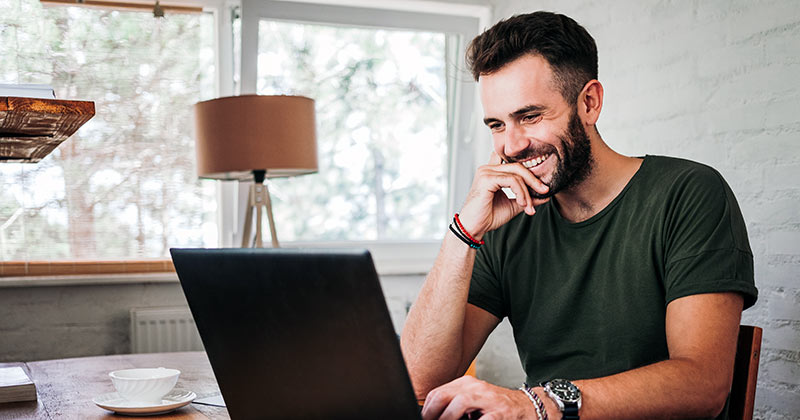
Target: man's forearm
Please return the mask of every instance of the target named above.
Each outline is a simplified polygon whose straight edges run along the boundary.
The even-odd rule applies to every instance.
[[[582,390],[583,400],[580,415],[582,420],[605,419],[629,419],[708,418],[717,416],[725,403],[729,387],[719,386],[720,381],[712,379],[719,376],[721,372],[709,372],[709,368],[691,360],[671,359],[608,377],[574,382]]]
[[[423,397],[431,389],[458,376],[463,363],[463,332],[469,281],[476,252],[448,233],[445,237],[435,263],[426,280],[414,305],[408,315],[402,334],[401,345],[413,384],[418,396]]]

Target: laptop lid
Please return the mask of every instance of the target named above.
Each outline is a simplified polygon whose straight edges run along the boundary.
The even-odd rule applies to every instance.
[[[319,419],[420,419],[419,410],[377,275],[370,254],[362,250],[230,249],[171,249],[173,262],[229,412],[232,418]]]

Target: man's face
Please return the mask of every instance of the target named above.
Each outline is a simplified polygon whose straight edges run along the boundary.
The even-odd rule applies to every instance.
[[[482,101],[485,114],[484,122],[491,129],[495,152],[507,163],[520,162],[551,189],[544,196],[528,188],[533,198],[546,198],[577,185],[591,173],[592,158],[590,141],[574,106],[566,103],[554,81],[552,72],[546,60],[540,56],[528,54],[508,64],[495,73],[480,76],[479,83]]]

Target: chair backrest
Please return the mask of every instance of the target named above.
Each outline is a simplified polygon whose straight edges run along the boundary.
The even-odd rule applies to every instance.
[[[753,326],[741,325],[739,331],[737,343],[737,350],[735,358],[734,373],[730,397],[729,420],[752,420],[753,416],[754,404],[762,338],[762,328]]]
[[[470,376],[477,377],[476,372],[476,364],[477,358],[473,360],[469,366],[465,374]]]

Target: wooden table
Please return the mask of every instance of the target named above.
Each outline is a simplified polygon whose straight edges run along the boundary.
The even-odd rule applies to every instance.
[[[107,373],[113,370],[144,367],[166,367],[178,369],[182,372],[175,388],[194,391],[201,398],[219,394],[219,389],[207,358],[205,352],[182,352],[178,353],[163,353],[103,356],[52,360],[23,363],[0,363],[0,367],[19,365],[26,369],[36,385],[39,401],[0,404],[0,419],[95,419],[126,418],[100,408],[92,402],[93,397],[115,391]],[[230,419],[229,414],[224,407],[207,406],[193,403],[167,414],[147,417],[153,419]]]

